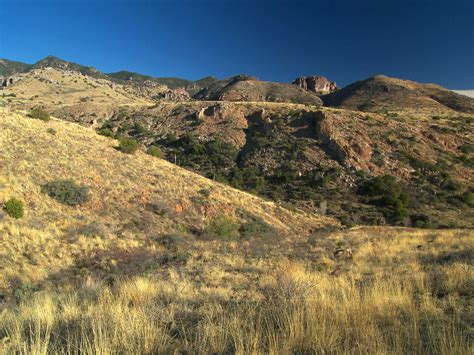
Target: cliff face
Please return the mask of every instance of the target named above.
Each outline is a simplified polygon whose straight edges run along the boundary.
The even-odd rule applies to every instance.
[[[294,80],[292,84],[296,85],[306,90],[322,94],[326,94],[334,91],[338,89],[337,85],[334,81],[330,81],[326,78],[322,76],[311,76],[307,77],[301,76]]]

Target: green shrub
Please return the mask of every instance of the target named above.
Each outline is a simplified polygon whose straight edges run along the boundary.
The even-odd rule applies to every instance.
[[[128,138],[124,138],[120,140],[119,146],[119,150],[127,154],[131,154],[135,153],[138,149],[139,147],[139,143],[134,139]]]
[[[112,137],[114,136],[114,132],[111,129],[107,128],[103,128],[105,129],[101,129],[97,131],[98,134],[104,136],[108,137]]]
[[[39,108],[33,108],[29,114],[29,117],[42,120],[45,121],[49,121],[50,117],[50,114],[47,112]]]
[[[204,234],[209,237],[213,238],[226,240],[238,238],[240,234],[239,230],[240,224],[231,218],[223,214],[213,218],[204,230]]]
[[[474,207],[474,192],[470,191],[466,191],[457,198],[463,203],[467,205],[472,206]]]
[[[147,154],[148,154],[155,157],[162,158],[163,158],[164,154],[160,147],[152,145],[147,150]]]
[[[142,124],[136,123],[134,126],[134,133],[139,134],[145,134],[149,133],[148,129],[144,126]]]
[[[47,131],[48,133],[52,135],[56,135],[57,131],[56,130],[52,128],[48,128]]]
[[[41,191],[46,194],[58,201],[62,203],[70,206],[74,206],[82,204],[88,201],[89,197],[89,191],[87,186],[83,185],[77,185],[74,181],[70,180],[58,180],[49,182],[42,186]]]
[[[274,228],[270,225],[260,218],[255,216],[249,221],[243,224],[240,228],[240,233],[243,238],[249,238],[258,237],[265,238],[273,236],[276,232]]]
[[[23,202],[14,198],[10,198],[5,204],[4,208],[6,212],[9,216],[13,218],[18,219],[24,216],[24,206]]]
[[[381,176],[378,176],[366,181],[360,186],[359,191],[360,194],[370,197],[369,203],[379,206],[383,208],[382,212],[386,218],[390,219],[394,222],[403,222],[409,215],[409,210],[407,206],[411,199],[410,195],[406,192],[403,189],[394,176],[388,175]]]

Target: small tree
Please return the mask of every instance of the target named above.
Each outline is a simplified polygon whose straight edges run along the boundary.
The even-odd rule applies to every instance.
[[[24,206],[23,202],[14,198],[10,198],[5,204],[4,208],[6,212],[9,216],[13,218],[18,219],[24,216]]]
[[[139,143],[134,139],[128,138],[123,138],[125,139],[121,139],[119,145],[119,150],[127,154],[132,154],[136,152],[139,147]]]

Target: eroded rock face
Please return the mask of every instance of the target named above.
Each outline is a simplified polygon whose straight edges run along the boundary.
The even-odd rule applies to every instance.
[[[153,96],[153,99],[161,100],[174,101],[185,101],[190,100],[190,96],[188,92],[183,88],[179,88],[177,89],[170,89],[157,94],[157,95]]]
[[[311,76],[307,77],[301,76],[294,80],[292,84],[296,85],[304,89],[314,92],[322,94],[326,94],[334,91],[338,89],[337,85],[334,81],[330,81],[326,78],[322,76]]]
[[[0,87],[7,87],[22,79],[18,76],[10,76],[8,77],[0,77]]]

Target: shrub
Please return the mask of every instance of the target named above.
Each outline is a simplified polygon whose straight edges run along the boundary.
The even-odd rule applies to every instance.
[[[29,117],[42,120],[45,121],[49,121],[50,117],[50,114],[47,112],[39,108],[33,108],[29,114]]]
[[[240,224],[231,218],[223,214],[222,214],[211,220],[211,221],[205,229],[204,233],[208,236],[212,238],[228,240],[231,239],[238,238],[240,234],[239,232]]]
[[[114,136],[114,132],[111,129],[107,128],[103,128],[105,129],[101,129],[97,131],[98,134],[104,136],[108,137],[112,137]]]
[[[23,202],[14,198],[10,198],[5,204],[4,208],[7,214],[11,217],[17,219],[23,217],[24,213],[24,206]]]
[[[394,177],[390,175],[384,175],[375,177],[365,182],[359,189],[359,193],[371,197],[370,203],[384,208],[383,212],[385,217],[390,219],[395,222],[399,222],[405,220],[409,215],[409,211],[406,206],[410,201],[410,195],[403,190],[402,187]]]
[[[474,192],[470,191],[466,191],[457,198],[463,203],[470,206],[474,206]]]
[[[121,139],[119,145],[119,150],[127,154],[131,154],[135,153],[138,149],[139,148],[139,144],[135,139],[127,138],[123,138],[125,139]]]
[[[240,228],[240,233],[243,238],[261,237],[262,238],[270,237],[276,233],[275,229],[270,225],[260,218],[255,216],[253,219],[243,224]]]
[[[48,133],[52,135],[56,135],[57,131],[56,130],[52,128],[48,128],[47,131]]]
[[[147,150],[147,154],[148,154],[155,157],[162,158],[163,158],[164,154],[160,147],[152,145]]]
[[[74,181],[70,180],[58,180],[49,182],[42,186],[41,191],[46,194],[58,201],[62,203],[70,206],[74,206],[82,204],[88,201],[89,197],[89,191],[87,186],[83,185],[77,185]]]

